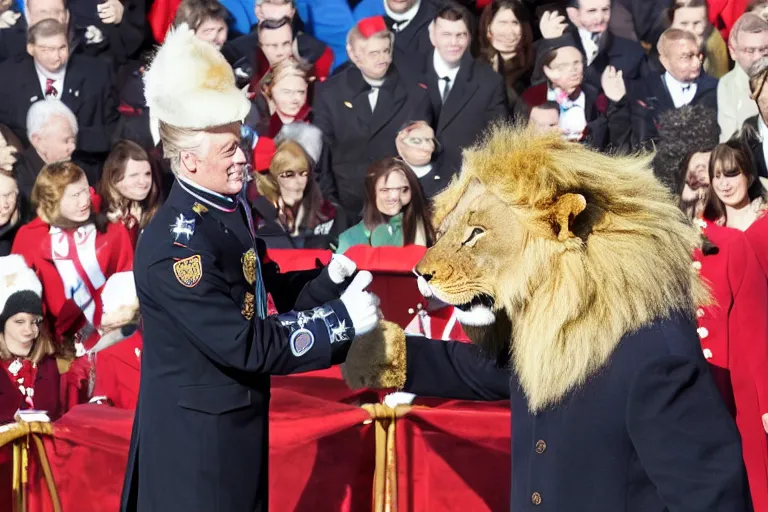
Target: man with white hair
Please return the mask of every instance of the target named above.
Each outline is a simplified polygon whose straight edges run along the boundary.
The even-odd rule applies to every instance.
[[[244,93],[236,87],[234,73],[220,52],[182,25],[167,36],[144,77],[147,105],[159,121],[159,134],[176,180],[168,198],[139,238],[133,270],[144,324],[140,395],[136,411],[120,511],[250,512],[267,511],[270,375],[288,374],[320,369],[342,362],[353,339],[372,330],[378,323],[378,299],[364,290],[372,276],[364,271],[351,280],[356,265],[346,258],[335,258],[323,271],[283,274],[266,256],[264,243],[256,238],[251,211],[244,199],[246,157],[241,147],[240,127],[251,106]],[[279,314],[269,314],[269,294]]]
[[[729,35],[728,46],[731,57],[736,63],[733,69],[720,79],[717,88],[718,122],[721,131],[720,136],[721,143],[727,140],[741,128],[744,121],[758,113],[756,103],[752,101],[749,86],[749,78],[747,73],[751,66],[761,58],[768,55],[768,22],[758,15],[753,13],[745,13],[736,21]]]
[[[33,186],[38,175],[43,166],[53,162],[70,160],[75,149],[78,130],[77,120],[71,110],[59,100],[35,102],[29,109],[27,116],[27,136],[31,144],[29,148],[20,155],[14,167],[14,171],[20,191],[25,198],[29,199]]]
[[[313,104],[314,124],[322,130],[326,138],[327,156],[320,165],[319,178],[324,195],[342,206],[352,224],[357,223],[363,207],[364,181],[367,169],[374,161],[397,154],[395,142],[398,131],[409,121],[425,121],[431,125],[434,120],[434,113],[427,89],[427,85],[408,80],[392,62],[393,36],[381,15],[362,20],[349,31],[347,42],[347,51],[352,64],[316,87]]]

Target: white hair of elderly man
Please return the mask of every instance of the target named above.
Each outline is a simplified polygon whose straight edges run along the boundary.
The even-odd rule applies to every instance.
[[[74,114],[64,103],[59,100],[50,99],[34,102],[28,111],[26,123],[27,127],[27,137],[31,140],[33,134],[40,134],[46,127],[52,118],[59,116],[68,121],[75,136],[78,134],[78,124],[77,119]]]

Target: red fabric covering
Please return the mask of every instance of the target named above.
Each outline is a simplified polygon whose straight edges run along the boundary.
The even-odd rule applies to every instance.
[[[442,512],[476,512],[508,510],[510,501],[510,443],[510,415],[509,404],[505,402],[492,403],[449,401],[428,409],[415,408],[397,424],[396,433],[399,510],[406,511],[438,510]],[[429,400],[417,398],[416,402],[429,403]]]
[[[347,403],[377,398],[374,394],[350,391],[341,380],[337,369],[274,379],[270,415],[270,510],[352,511],[370,508],[374,461],[374,441],[370,426],[362,423],[369,417],[361,408]],[[86,404],[75,407],[55,424],[55,436],[44,440],[64,511],[93,512],[112,512],[118,510],[134,412],[101,405]],[[51,507],[44,481],[36,477],[30,486],[30,512],[50,512]]]
[[[387,31],[386,22],[382,16],[372,16],[358,21],[357,28],[362,36],[367,39],[380,32]]]
[[[181,0],[154,0],[147,17],[154,38],[158,44],[162,44],[166,34],[172,23]]]
[[[712,25],[720,30],[722,36],[727,43],[729,34],[731,28],[736,21],[746,10],[747,0],[707,0],[709,20]]]

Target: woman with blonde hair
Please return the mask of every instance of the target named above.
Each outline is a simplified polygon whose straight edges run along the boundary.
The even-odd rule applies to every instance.
[[[98,339],[97,330],[101,324],[102,307],[100,292],[109,277],[115,273],[133,270],[133,248],[127,231],[122,223],[110,223],[99,211],[98,199],[89,187],[84,171],[72,162],[58,162],[45,165],[38,176],[32,192],[32,202],[36,206],[38,217],[20,229],[13,244],[12,252],[22,255],[43,283],[44,314],[55,340],[60,343],[74,344],[77,354],[89,349]]]
[[[260,82],[260,92],[254,100],[251,111],[245,121],[259,136],[276,137],[282,127],[295,122],[308,122],[311,109],[308,100],[308,90],[311,79],[307,70],[295,59],[291,57],[277,64],[267,72]]]
[[[257,224],[260,238],[271,248],[327,248],[346,227],[343,215],[337,215],[336,208],[328,201],[324,199],[313,176],[313,171],[322,149],[322,132],[315,126],[303,122],[285,126],[276,139],[276,148],[267,173],[256,174],[256,185],[259,196],[253,201],[254,219]]]
[[[152,166],[148,155],[145,150],[135,143],[127,140],[120,140],[113,147],[104,165],[102,176],[99,185],[99,194],[102,201],[101,210],[111,222],[122,222],[127,229],[134,248],[140,232],[148,223],[161,204],[161,195],[159,179]]]

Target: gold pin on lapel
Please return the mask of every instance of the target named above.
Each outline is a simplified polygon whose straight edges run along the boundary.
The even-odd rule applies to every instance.
[[[344,104],[347,108],[352,109],[353,107],[353,106],[351,102],[345,101]]]

